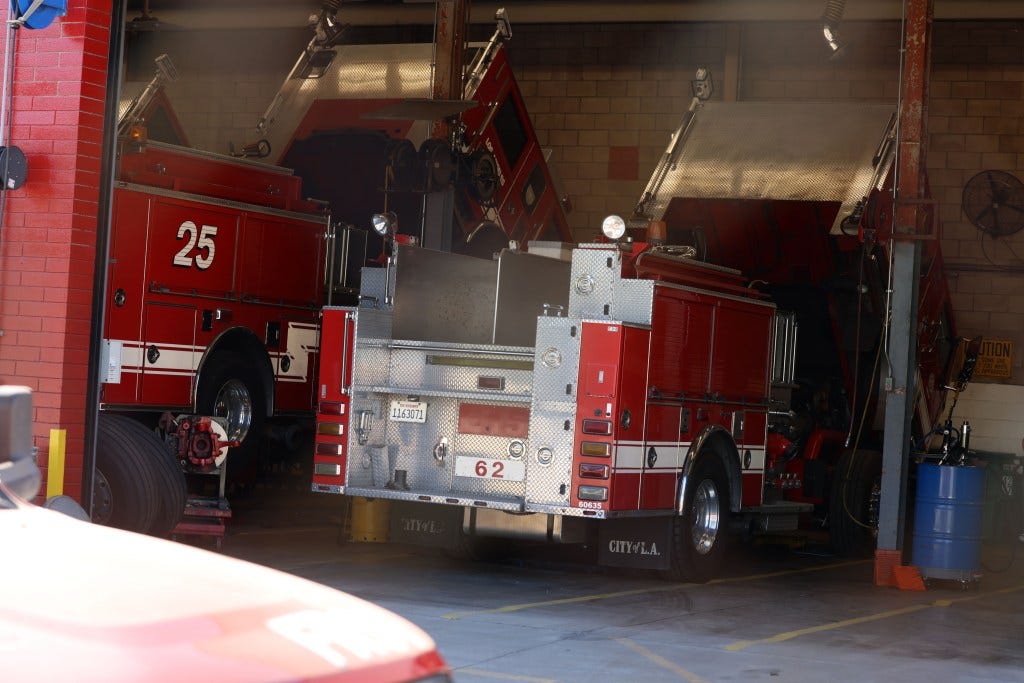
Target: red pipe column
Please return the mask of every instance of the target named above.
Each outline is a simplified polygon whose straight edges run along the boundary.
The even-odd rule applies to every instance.
[[[923,201],[927,192],[926,167],[926,124],[933,16],[933,0],[908,0],[906,7],[898,144],[898,156],[892,241],[892,278],[891,319],[888,336],[888,355],[891,365],[891,383],[886,400],[879,524],[874,573],[875,585],[895,586],[894,567],[901,565],[904,536],[912,416],[916,389],[917,349],[918,287],[920,275],[920,239],[929,237],[929,216]]]

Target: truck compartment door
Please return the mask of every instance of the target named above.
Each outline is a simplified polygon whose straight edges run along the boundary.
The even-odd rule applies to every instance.
[[[197,325],[196,310],[193,306],[147,302],[145,306],[143,343],[139,351],[142,370],[141,387],[141,398],[144,403],[158,406],[191,408],[195,376],[203,350],[195,346],[195,333]]]

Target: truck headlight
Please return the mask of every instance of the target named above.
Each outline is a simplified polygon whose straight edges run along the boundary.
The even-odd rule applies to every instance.
[[[602,232],[609,240],[618,240],[625,234],[626,226],[624,219],[615,214],[607,216],[602,223]]]

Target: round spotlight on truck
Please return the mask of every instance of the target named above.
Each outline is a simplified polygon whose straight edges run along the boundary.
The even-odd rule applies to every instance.
[[[626,226],[624,219],[615,214],[607,216],[602,223],[602,232],[609,240],[618,240],[625,234]]]
[[[394,232],[397,224],[397,216],[392,212],[374,214],[371,219],[371,224],[375,232],[382,237]]]

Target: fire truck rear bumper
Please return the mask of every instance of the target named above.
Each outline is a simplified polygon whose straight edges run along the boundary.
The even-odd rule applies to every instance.
[[[460,496],[456,494],[439,494],[420,492],[395,490],[383,488],[351,487],[342,487],[341,493],[352,496],[449,505],[455,506],[484,508],[514,512],[522,512],[527,511],[523,499],[516,498],[479,496],[469,497]]]
[[[597,509],[580,508],[557,504],[535,503],[518,498],[487,496],[468,496],[456,494],[431,493],[422,491],[408,491],[371,487],[357,487],[347,486],[326,488],[321,486],[313,489],[318,491],[344,494],[350,496],[420,503],[435,504],[467,508],[486,509],[516,513],[537,513],[555,516],[576,517],[587,519],[601,519],[655,517],[670,517],[674,515],[674,510],[630,510],[612,511]]]

